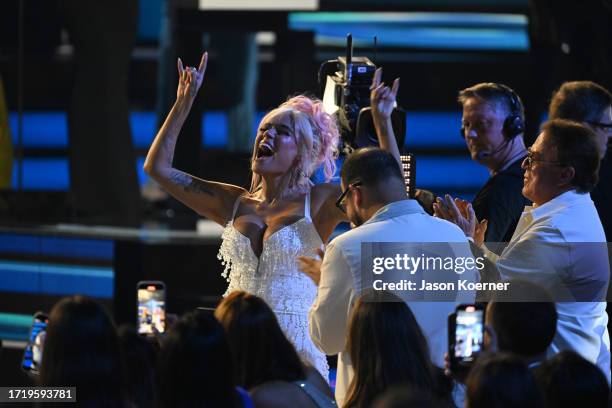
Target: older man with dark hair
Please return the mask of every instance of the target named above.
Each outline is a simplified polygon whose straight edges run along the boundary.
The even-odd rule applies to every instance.
[[[546,122],[542,127],[542,134],[546,134],[546,142],[536,140],[529,152],[524,166],[528,171],[532,166],[527,165],[529,161],[536,162],[533,151],[539,146],[545,146],[550,149],[556,151],[556,161],[564,176],[568,178],[567,185],[562,188],[568,191],[574,189],[577,193],[584,194],[588,193],[594,188],[598,181],[599,161],[599,149],[594,141],[593,132],[587,128],[569,120],[556,119]],[[525,191],[526,185],[523,189],[523,194],[539,194],[535,191]]]
[[[574,81],[570,82],[566,82],[554,93],[549,108],[549,119],[564,119],[579,122],[588,127],[595,133],[600,151],[600,158],[602,159],[606,156],[608,140],[612,135],[612,94],[600,85],[590,81]]]
[[[599,164],[599,152],[595,136],[591,130],[575,122],[557,119],[546,123],[522,164],[525,171],[523,195],[534,203],[526,207],[509,244],[499,256],[487,250],[483,243],[485,225],[477,224],[473,208],[462,200],[439,200],[434,206],[437,215],[454,222],[484,250],[485,254],[496,266],[502,279],[524,279],[538,284],[550,292],[557,302],[558,321],[557,332],[549,350],[549,355],[567,349],[573,350],[600,367],[610,382],[610,341],[607,328],[608,317],[604,300],[608,288],[610,269],[608,261],[605,235],[595,207],[588,193],[596,183]]]
[[[599,214],[608,241],[612,241],[612,158],[606,158],[607,149],[609,141],[612,136],[612,94],[600,85],[590,81],[573,81],[564,83],[553,95],[549,108],[549,119],[566,119],[579,122],[592,130],[597,137],[600,156],[602,160],[599,172],[600,180],[591,193],[592,198]]]

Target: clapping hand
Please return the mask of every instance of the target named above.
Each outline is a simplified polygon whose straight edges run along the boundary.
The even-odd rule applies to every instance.
[[[177,100],[185,100],[191,102],[195,99],[195,97],[203,82],[205,72],[207,64],[208,53],[204,51],[198,68],[188,66],[184,69],[182,60],[179,57],[177,62],[179,77],[179,81],[177,91]]]
[[[451,222],[455,224],[464,232],[466,236],[473,238],[475,243],[480,246],[484,240],[484,235],[487,228],[487,219],[478,222],[472,206],[468,201],[457,198],[453,198],[447,194],[444,198],[438,197],[433,205],[435,216]]]
[[[428,190],[420,189],[416,189],[415,196],[414,198],[418,201],[421,206],[428,214],[433,215],[433,204],[436,198],[433,192]]]

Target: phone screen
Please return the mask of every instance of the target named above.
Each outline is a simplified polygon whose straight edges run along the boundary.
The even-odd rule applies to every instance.
[[[138,334],[152,335],[156,333],[163,333],[165,330],[165,289],[163,283],[159,282],[154,282],[146,283],[147,282],[138,284],[137,294],[138,300]]]
[[[484,333],[483,310],[475,308],[474,306],[468,306],[464,309],[457,310],[456,316],[454,354],[455,360],[463,362],[472,362],[476,356],[482,349],[484,338]]]
[[[45,313],[39,312],[34,315],[34,316],[29,338],[23,355],[22,364],[22,369],[36,374],[39,372],[42,359],[42,354],[48,321],[48,317]]]

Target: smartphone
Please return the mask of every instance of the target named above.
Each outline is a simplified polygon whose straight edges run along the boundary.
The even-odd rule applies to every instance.
[[[483,350],[484,336],[484,310],[482,306],[473,304],[464,304],[458,306],[455,312],[449,316],[448,323],[449,348],[448,351],[452,372],[468,371],[480,352]]]
[[[22,370],[30,374],[38,375],[39,373],[42,360],[42,355],[48,322],[48,315],[43,312],[36,312],[33,317],[33,320],[29,335],[28,342],[24,351],[21,366]]]
[[[158,333],[164,333],[166,324],[166,303],[165,284],[160,281],[140,281],[137,285],[137,329],[139,334],[147,336],[153,336]]]

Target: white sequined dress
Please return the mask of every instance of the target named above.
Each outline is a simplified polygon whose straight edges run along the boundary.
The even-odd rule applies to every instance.
[[[308,312],[316,296],[317,289],[312,280],[298,269],[296,257],[304,255],[316,257],[315,249],[322,247],[322,241],[312,222],[310,215],[310,193],[305,197],[305,213],[303,218],[275,232],[264,241],[262,252],[259,258],[254,253],[249,239],[234,228],[233,223],[240,199],[236,200],[231,219],[222,233],[222,242],[218,256],[225,268],[223,274],[229,284],[224,296],[236,290],[242,290],[256,295],[264,299],[275,313],[281,327],[288,338],[294,345],[301,358],[313,365],[326,380],[329,369],[325,355],[311,342],[308,327]]]

